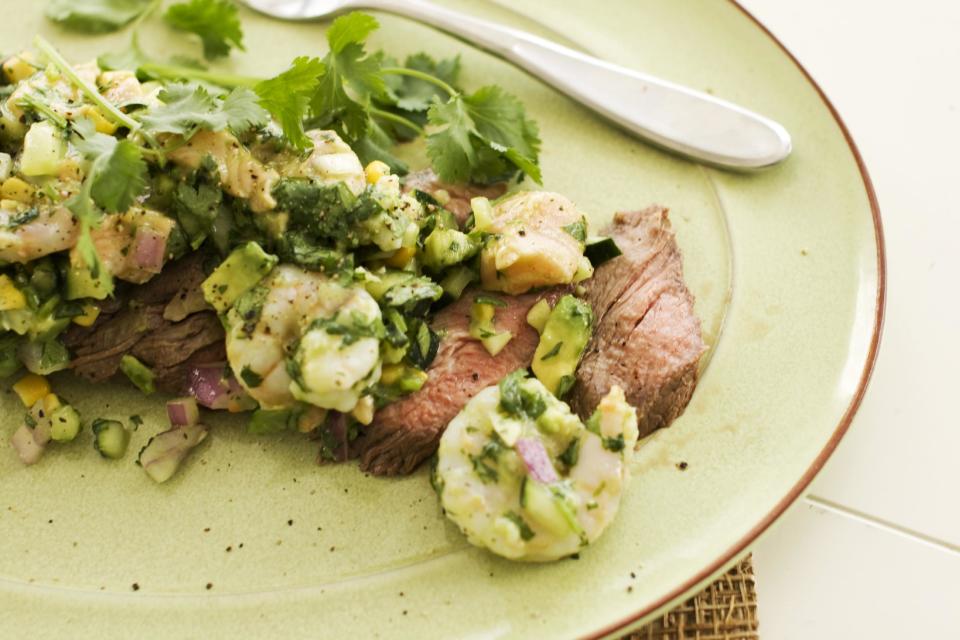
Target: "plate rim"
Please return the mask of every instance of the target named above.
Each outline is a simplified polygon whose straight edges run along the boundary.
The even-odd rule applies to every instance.
[[[859,149],[841,116],[822,88],[794,54],[755,16],[737,0],[726,0],[767,36],[786,56],[814,89],[838,126],[856,162],[870,206],[877,254],[877,285],[874,324],[867,355],[856,390],[830,438],[800,478],[763,518],[729,548],[691,577],[629,616],[608,624],[582,638],[586,640],[598,640],[629,629],[657,611],[682,598],[746,553],[751,544],[769,529],[803,493],[831,456],[850,427],[866,393],[876,363],[885,317],[886,293],[886,254],[883,228],[878,198],[867,168]]]

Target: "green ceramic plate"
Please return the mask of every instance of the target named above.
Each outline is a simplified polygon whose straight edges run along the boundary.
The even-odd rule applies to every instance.
[[[796,149],[788,163],[758,175],[733,175],[679,160],[632,139],[524,74],[452,39],[398,18],[384,17],[375,43],[399,54],[424,49],[438,56],[461,54],[468,88],[494,80],[522,97],[542,127],[544,187],[567,194],[602,223],[617,209],[668,204],[712,354],[686,415],[642,446],[621,514],[604,538],[575,559],[544,566],[513,565],[471,547],[441,515],[424,471],[396,481],[366,477],[352,465],[316,467],[314,446],[298,438],[254,439],[225,419],[174,480],[158,487],[128,457],[111,463],[93,453],[89,431],[71,445],[49,452],[36,467],[23,468],[7,443],[22,410],[9,392],[0,399],[0,635],[42,637],[567,637],[612,634],[640,622],[725,569],[795,500],[839,441],[863,392],[877,346],[883,296],[881,235],[876,206],[865,171],[843,126],[815,85],[769,34],[733,3],[722,0],[662,0],[572,1],[541,15],[536,0],[497,3],[459,2],[458,7],[563,40],[600,56],[715,93],[779,120],[792,132]],[[245,14],[248,51],[231,60],[238,72],[275,73],[295,55],[323,53],[322,25],[288,25]],[[41,19],[42,4],[5,0],[0,34],[5,52],[28,46],[34,33],[43,33],[75,61],[122,46],[125,36],[82,38],[57,31]],[[54,384],[88,416],[145,416],[129,450],[134,453],[164,423],[160,403],[140,397],[123,385],[97,390],[64,376]],[[147,49],[168,55],[188,47],[158,26],[144,38]]]

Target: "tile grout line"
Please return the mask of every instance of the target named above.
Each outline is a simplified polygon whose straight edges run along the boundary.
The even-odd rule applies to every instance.
[[[807,495],[804,500],[811,506],[859,521],[865,524],[911,540],[915,542],[960,556],[960,545],[943,540],[857,510],[814,495]]]

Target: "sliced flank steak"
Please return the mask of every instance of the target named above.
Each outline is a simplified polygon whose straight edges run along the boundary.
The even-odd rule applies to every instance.
[[[706,349],[702,338],[700,322],[694,311],[694,299],[683,279],[682,258],[669,222],[667,209],[655,206],[639,211],[618,213],[604,234],[613,237],[623,254],[599,266],[592,279],[585,283],[585,299],[592,304],[596,320],[595,333],[578,370],[577,381],[571,395],[571,405],[582,418],[588,417],[613,384],[623,388],[628,402],[637,408],[641,437],[668,425],[683,412],[697,383],[699,359]]]
[[[515,297],[503,296],[506,307],[497,309],[495,322],[498,330],[511,332],[513,337],[496,357],[490,355],[479,341],[469,335],[468,330],[471,305],[479,290],[468,290],[456,303],[438,312],[431,327],[443,336],[436,357],[428,369],[429,378],[420,390],[378,411],[372,423],[364,429],[353,447],[364,470],[377,475],[408,474],[435,452],[444,429],[474,395],[486,387],[499,383],[502,378],[515,370],[529,366],[539,341],[539,335],[526,321],[527,312],[539,300],[545,297],[553,303],[563,292],[555,289],[547,292],[527,294]]]

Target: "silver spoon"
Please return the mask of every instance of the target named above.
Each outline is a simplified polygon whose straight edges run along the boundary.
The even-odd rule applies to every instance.
[[[379,10],[410,18],[428,24],[510,61],[581,103],[650,142],[690,158],[729,169],[756,169],[771,166],[785,159],[791,152],[791,136],[779,123],[727,101],[650,75],[601,60],[537,36],[445,8],[424,0],[243,0],[248,6],[267,15],[286,20],[308,20],[326,17],[357,9]]]

